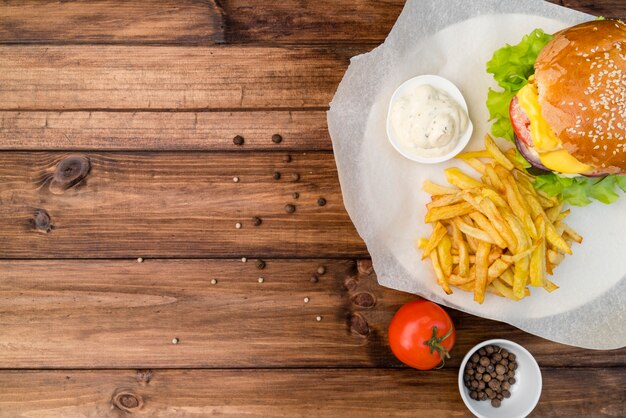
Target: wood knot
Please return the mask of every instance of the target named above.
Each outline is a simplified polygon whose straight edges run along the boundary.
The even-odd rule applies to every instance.
[[[376,303],[376,299],[373,295],[369,293],[362,292],[353,296],[352,299],[353,304],[363,308],[370,308],[374,307]]]
[[[365,336],[369,335],[370,331],[368,323],[366,319],[362,315],[358,313],[354,313],[349,316],[348,320],[350,328],[352,331],[360,335]]]
[[[112,404],[117,408],[123,411],[131,413],[143,406],[143,400],[141,396],[129,390],[123,389],[117,391],[113,396],[112,400]]]
[[[55,193],[61,193],[65,190],[77,185],[89,174],[91,166],[90,161],[87,157],[79,155],[74,155],[66,158],[57,165],[53,176],[50,189]]]
[[[34,217],[34,227],[36,231],[43,233],[49,233],[52,229],[52,225],[51,221],[50,216],[46,210],[42,209],[36,209]]]
[[[351,277],[349,277],[344,280],[344,287],[349,291],[353,291],[357,289],[358,285],[358,284],[357,280]]]
[[[373,268],[371,259],[361,259],[357,261],[357,268],[359,273],[365,275],[369,275],[373,272]]]

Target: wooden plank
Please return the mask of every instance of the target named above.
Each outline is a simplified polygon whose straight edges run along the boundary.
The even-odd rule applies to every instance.
[[[13,110],[150,109],[194,109],[327,108],[351,56],[370,49],[364,46],[292,47],[250,47],[244,46],[202,47],[89,45],[49,46],[27,45],[0,45],[0,110]]]
[[[591,14],[608,18],[626,19],[626,3],[622,0],[548,0],[550,2]]]
[[[293,0],[262,4],[254,0],[222,0],[217,7],[215,1],[199,0],[149,0],[138,2],[115,0],[50,2],[45,0],[11,0],[0,3],[0,42],[11,43],[97,42],[118,43],[180,43],[205,44],[225,42],[234,43],[328,43],[380,43],[384,40],[402,10],[404,0],[373,1],[369,0],[320,0],[313,2]],[[554,3],[605,17],[626,18],[626,3],[616,0],[548,0]]]
[[[303,417],[350,417],[415,416],[444,417],[469,415],[458,393],[455,370],[420,372],[409,370],[292,369],[288,370],[187,370],[45,371],[28,372],[7,370],[0,372],[0,406],[3,416],[126,416],[129,412],[154,417],[219,415],[224,416]],[[544,384],[541,398],[532,416],[561,416],[576,417],[624,415],[624,385],[626,381],[626,369],[543,369]]]
[[[0,258],[202,257],[285,256],[316,257],[362,256],[366,254],[365,245],[357,234],[344,208],[333,155],[329,153],[208,153],[191,152],[171,153],[87,153],[83,154],[10,152],[0,154],[0,228],[5,245],[0,247]],[[254,217],[261,217],[262,225],[254,226]],[[323,206],[317,201],[325,198]],[[276,172],[282,177],[275,179]]]
[[[44,0],[8,0],[0,3],[0,39],[4,42],[146,42],[171,43],[202,42],[219,43],[224,41],[224,22],[222,10],[212,0],[145,0],[138,2],[115,0],[98,0],[94,1],[74,0],[55,2]]]
[[[387,341],[387,327],[396,310],[415,296],[380,287],[362,260],[360,270],[352,260],[265,260],[266,268],[259,270],[254,259],[246,263],[236,260],[146,260],[140,263],[134,260],[1,261],[0,269],[0,368],[165,368],[318,367],[397,367],[402,365],[392,356]],[[506,325],[450,310],[457,329],[457,343],[446,366],[455,369],[467,351],[476,344],[490,338],[504,337],[521,343],[533,353],[542,366],[625,366],[626,349],[606,352],[584,350],[549,342]],[[326,269],[323,275],[316,272],[321,265]],[[314,274],[318,281],[310,282]]]
[[[326,124],[325,111],[223,112],[0,112],[0,149],[5,150],[218,150],[291,150],[333,150]],[[232,139],[237,135],[244,137],[244,145],[235,146]],[[277,133],[281,135],[283,141],[277,144],[270,139]]]

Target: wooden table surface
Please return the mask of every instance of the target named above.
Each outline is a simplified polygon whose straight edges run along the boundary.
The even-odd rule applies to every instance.
[[[402,8],[403,0],[336,0],[261,2],[257,0],[23,1],[4,0],[0,10],[0,416],[206,416],[467,416],[456,386],[458,363],[475,343],[499,336],[522,343],[536,356],[544,376],[544,391],[533,416],[625,416],[626,350],[595,352],[552,343],[503,324],[451,311],[459,333],[452,360],[441,371],[421,372],[403,367],[391,354],[386,339],[386,328],[395,311],[414,296],[379,287],[365,248],[344,209],[324,114],[351,56],[368,51],[383,41]],[[560,0],[565,6],[609,17],[626,17],[624,0]],[[236,134],[245,138],[243,146],[232,143]],[[274,134],[282,135],[281,143],[271,141]]]

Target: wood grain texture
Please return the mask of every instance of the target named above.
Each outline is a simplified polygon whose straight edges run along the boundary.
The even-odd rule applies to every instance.
[[[144,260],[141,264],[134,260],[0,261],[0,368],[153,368],[332,367],[399,367],[387,344],[387,326],[397,309],[415,296],[377,286],[376,275],[357,268],[351,260],[265,260],[266,267],[259,271],[253,258],[245,263],[238,260]],[[456,368],[467,351],[476,344],[490,338],[507,338],[521,343],[535,355],[541,366],[625,366],[626,349],[608,352],[588,351],[545,341],[509,326],[450,310],[457,329],[457,342],[447,367]],[[323,265],[327,271],[321,276],[316,272]],[[319,279],[314,283],[309,279],[314,275]]]
[[[305,417],[414,417],[418,416],[439,417],[470,416],[456,389],[456,369],[431,372],[419,372],[412,370],[357,370],[343,369],[311,370],[293,369],[289,370],[181,370],[55,371],[17,372],[9,370],[0,372],[0,384],[4,388],[0,395],[0,416],[101,416],[122,417],[130,414],[154,417],[189,416]],[[544,384],[542,396],[531,417],[616,417],[624,415],[624,393],[622,389],[626,381],[624,369],[543,369]],[[388,396],[381,396],[383,390]]]
[[[13,110],[150,109],[204,109],[323,108],[327,107],[346,68],[350,57],[371,48],[362,46],[292,47],[261,47],[239,46],[207,47],[88,45],[53,46],[23,45],[0,45],[0,110]]]
[[[40,0],[10,1],[0,3],[0,42],[9,43],[173,43],[184,44],[239,43],[319,44],[336,43],[380,43],[385,39],[404,6],[405,0],[320,0],[316,1],[286,0],[266,4],[253,0],[222,0],[217,2],[209,0],[150,0],[139,2],[129,2],[121,0],[102,0],[94,1],[74,0],[59,2]],[[593,14],[607,17],[626,18],[626,3],[613,0],[549,0],[554,3]]]
[[[224,41],[224,25],[222,9],[210,0],[150,0],[134,1],[112,0],[67,0],[63,1],[29,0],[7,0],[0,3],[0,39],[4,42],[136,42],[181,43],[192,42],[219,43]]]
[[[0,258],[204,257],[279,256],[324,257],[361,256],[367,253],[344,208],[332,153],[292,153],[287,163],[287,153],[98,153],[70,154],[64,153],[10,152],[0,154],[0,230],[7,245],[0,246]],[[38,210],[45,210],[50,218],[50,232],[42,234],[35,222]],[[255,227],[253,217],[262,218],[262,225]],[[287,213],[287,205],[293,205],[296,213]],[[326,200],[324,207],[318,204],[319,197]],[[279,180],[273,179],[276,172],[282,174]]]
[[[209,150],[235,151],[256,150],[287,150],[291,151],[320,150],[332,150],[324,111],[280,111],[266,112],[262,111],[222,112],[15,112],[0,112],[0,149],[5,150]],[[237,135],[244,136],[244,145],[235,147],[232,139]],[[270,139],[277,133],[284,139],[278,144]]]

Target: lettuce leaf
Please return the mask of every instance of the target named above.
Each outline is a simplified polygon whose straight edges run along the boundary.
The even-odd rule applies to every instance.
[[[528,78],[534,73],[534,63],[541,49],[552,39],[552,35],[546,34],[540,29],[536,29],[531,33],[525,36],[519,44],[513,46],[508,45],[495,51],[491,60],[486,63],[487,72],[492,74],[500,87],[504,89],[503,91],[488,90],[487,106],[490,115],[490,119],[493,123],[491,130],[492,135],[513,141],[513,130],[509,116],[509,107],[511,100],[520,89],[528,82]]]
[[[537,176],[534,183],[535,188],[543,191],[550,196],[560,195],[564,201],[574,206],[585,206],[592,203],[592,199],[608,204],[612,203],[618,199],[619,195],[616,191],[616,185],[626,192],[626,176],[612,175],[598,178],[581,176],[572,178],[565,177],[561,177],[553,173]]]
[[[493,75],[499,86],[510,92],[516,92],[522,88],[527,82],[529,77],[534,74],[534,64],[539,53],[543,48],[553,37],[553,35],[547,34],[542,29],[536,29],[529,34],[524,36],[521,42],[514,46],[508,45],[495,51],[491,60],[487,62],[487,72]]]
[[[507,45],[495,51],[491,60],[486,63],[487,72],[493,75],[495,80],[503,90],[499,91],[489,89],[486,103],[492,123],[491,131],[492,135],[514,141],[513,130],[508,111],[511,100],[522,87],[527,84],[529,77],[534,74],[534,64],[540,51],[553,37],[540,29],[536,29],[527,35],[516,45]],[[621,188],[626,193],[626,176],[612,175],[600,178],[581,177],[567,178],[551,173],[535,177],[534,187],[552,196],[560,195],[566,203],[576,206],[584,206],[590,204],[593,199],[609,205],[619,197],[615,187]]]

